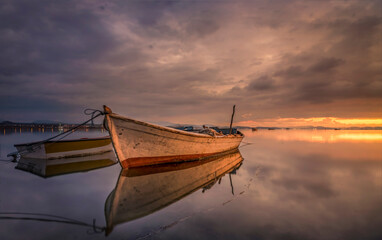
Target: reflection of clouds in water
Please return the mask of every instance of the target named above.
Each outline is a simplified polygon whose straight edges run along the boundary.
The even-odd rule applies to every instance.
[[[265,131],[268,135],[248,134],[244,141],[254,143],[239,149],[244,159],[243,164],[232,178],[235,195],[231,194],[229,176],[225,175],[221,181],[203,193],[201,189],[157,212],[131,222],[116,227],[107,239],[134,239],[152,233],[150,237],[168,239],[328,239],[381,239],[382,212],[381,199],[381,155],[380,144],[362,141],[354,142],[336,142],[326,143],[302,141],[277,141],[277,131]],[[0,164],[0,188],[3,198],[0,198],[0,211],[12,210],[50,213],[69,217],[88,222],[96,217],[97,225],[104,225],[104,204],[108,195],[115,186],[120,169],[118,165],[85,173],[65,175],[46,180],[24,172],[14,170],[8,163],[5,168]],[[83,228],[42,223],[9,222],[3,221],[4,227],[0,229],[0,235],[10,236],[19,239],[27,234],[39,239],[82,238],[96,239],[105,237],[98,235],[87,236]]]
[[[0,212],[14,212],[37,213],[51,214],[74,219],[92,224],[93,219],[96,219],[96,225],[104,226],[104,215],[102,210],[104,206],[104,201],[110,191],[114,186],[120,167],[116,165],[106,168],[87,172],[64,175],[48,179],[45,179],[27,172],[14,169],[14,164],[9,164],[5,167],[0,164],[0,172],[1,178],[0,183],[1,195],[7,197],[0,200]],[[7,222],[3,221],[7,227],[0,230],[0,236],[6,236],[6,239],[24,239],[27,235],[33,236],[37,239],[63,239],[74,238],[80,236],[86,236],[87,229],[82,227],[62,224],[31,221],[13,220]]]
[[[317,134],[329,135],[334,134],[341,134],[345,132],[359,132],[357,131],[347,131],[321,130],[317,131],[307,130],[283,130],[267,131],[269,130],[253,132],[249,131],[243,131],[246,137],[244,140],[247,142],[252,142],[255,144],[251,147],[258,149],[267,148],[273,148],[273,150],[265,151],[259,151],[255,152],[249,151],[250,154],[257,154],[272,161],[272,158],[277,151],[284,151],[285,153],[294,154],[297,156],[318,155],[326,154],[327,155],[334,159],[342,159],[346,161],[373,160],[378,162],[381,158],[382,150],[381,152],[380,142],[376,141],[365,141],[361,140],[347,141],[338,141],[326,142],[310,141],[311,138]],[[380,131],[370,131],[364,130],[359,133],[374,133],[381,134]],[[325,161],[325,157],[324,157],[318,161]],[[281,137],[284,140],[280,140]]]
[[[212,216],[204,215],[193,221],[193,229],[187,228],[188,232],[199,231],[200,226],[207,225],[218,233],[220,239],[241,238],[274,239],[378,239],[382,234],[378,225],[382,224],[380,202],[381,198],[376,190],[381,189],[380,174],[380,162],[370,159],[361,158],[350,160],[346,158],[334,158],[330,152],[326,153],[324,148],[337,147],[337,151],[345,151],[354,145],[320,145],[322,154],[316,154],[314,148],[310,153],[309,148],[302,152],[287,150],[291,144],[281,147],[284,143],[271,142],[247,139],[247,141],[256,141],[251,150],[243,151],[244,167],[240,173],[241,177],[239,185],[243,183],[242,179],[249,179],[254,176],[258,176],[251,186],[250,191],[242,198],[230,203],[231,207]],[[303,143],[292,143],[303,149]],[[219,221],[213,221],[218,215]],[[232,229],[236,229],[237,233],[233,233]],[[372,220],[372,224],[368,223]]]
[[[325,143],[348,142],[382,142],[382,134],[381,130],[323,130],[292,130],[294,131],[279,130],[271,132],[265,130],[261,130],[254,133],[250,132],[246,135],[252,136],[255,135],[260,136],[266,138],[270,138],[275,139],[278,141],[293,141],[310,142]]]
[[[313,197],[326,198],[330,197],[335,196],[335,194],[333,190],[332,190],[327,182],[318,182],[315,180],[310,180],[310,181],[306,178],[294,178],[284,177],[286,178],[282,178],[275,180],[271,182],[276,185],[286,189],[290,194],[298,194],[302,197],[304,197],[308,198],[306,192],[313,195]]]

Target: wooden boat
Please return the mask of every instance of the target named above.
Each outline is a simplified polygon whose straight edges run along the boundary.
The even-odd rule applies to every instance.
[[[94,138],[86,138],[71,140],[49,141],[43,143],[39,142],[35,142],[22,144],[18,144],[14,145],[18,152],[14,153],[20,155],[25,158],[48,159],[69,158],[86,156],[108,152],[113,150],[110,137],[106,137]]]
[[[199,161],[192,161],[174,164],[166,164],[126,169],[122,170],[115,188],[108,197],[105,204],[105,216],[107,224],[106,231],[108,235],[116,225],[146,216],[169,205],[202,188],[205,190],[210,188],[226,174],[235,170],[242,164],[243,158],[237,149],[228,153],[215,155],[203,158]]]
[[[175,162],[188,161],[222,152],[229,151],[233,149],[237,149],[243,138],[243,134],[238,131],[234,134],[229,134],[225,135],[217,133],[211,129],[205,129],[208,133],[195,133],[148,123],[121,116],[112,112],[110,108],[104,106],[105,118],[105,122],[111,138],[114,149],[123,168],[127,168],[134,167]]]
[[[88,171],[113,165],[118,162],[115,155],[111,150],[107,152],[95,155],[91,155],[80,157],[67,158],[51,159],[47,159],[29,158],[21,157],[18,162],[15,168],[22,170],[44,177],[50,177],[59,175],[72,173],[79,172]]]

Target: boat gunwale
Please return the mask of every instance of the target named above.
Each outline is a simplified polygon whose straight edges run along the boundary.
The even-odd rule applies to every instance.
[[[229,134],[218,136],[212,136],[207,134],[190,132],[186,131],[158,125],[137,120],[126,117],[113,113],[109,113],[108,116],[111,117],[119,119],[124,121],[131,122],[136,123],[134,124],[141,125],[147,127],[156,129],[173,133],[192,137],[207,138],[233,138],[244,137],[244,135],[243,134],[239,132],[239,134]]]
[[[72,139],[65,140],[53,141],[49,141],[43,143],[57,143],[70,142],[87,141],[93,141],[104,140],[111,139],[110,136],[105,136],[103,137],[94,138],[90,138]],[[44,141],[37,141],[35,142],[28,143],[14,144],[15,147],[25,146],[29,146],[42,143]]]

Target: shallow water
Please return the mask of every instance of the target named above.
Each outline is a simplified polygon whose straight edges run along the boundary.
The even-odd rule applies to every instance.
[[[135,192],[125,192],[118,190],[118,186],[129,186],[134,183],[124,182],[130,173],[122,173],[119,164],[85,172],[75,173],[44,178],[15,168],[15,163],[0,161],[0,239],[146,239],[150,238],[169,239],[382,239],[382,131],[274,130],[261,130],[256,132],[244,131],[245,137],[239,151],[244,159],[240,168],[230,174],[227,172],[218,182],[211,182],[200,188],[188,188],[193,179],[188,182],[186,176],[195,176],[197,172],[206,171],[191,167],[187,169],[170,172],[160,176],[152,174],[153,178],[142,180],[135,178],[141,186],[157,180],[158,186],[144,195],[151,199],[156,191],[163,193],[162,189],[171,189],[175,180],[180,187],[183,180],[186,184],[173,198],[165,199],[160,207],[153,207],[150,202],[144,203],[145,211],[135,219],[128,221],[122,216],[128,212],[115,213],[122,222],[115,225],[107,237],[104,232],[98,233],[99,229],[92,229],[93,220],[96,226],[105,227],[110,216],[107,200],[110,194],[115,201],[112,205],[116,210],[125,201],[133,201],[137,193],[143,194],[143,189],[134,188]],[[21,132],[0,135],[0,159],[5,160],[7,153],[14,151],[13,144],[45,139],[55,133],[20,133]],[[104,136],[105,132],[75,132],[75,137]],[[82,226],[74,221],[90,224]],[[53,218],[51,215],[72,219]],[[25,215],[29,213],[50,215]],[[54,219],[62,222],[46,221]],[[210,167],[216,165],[204,165]]]

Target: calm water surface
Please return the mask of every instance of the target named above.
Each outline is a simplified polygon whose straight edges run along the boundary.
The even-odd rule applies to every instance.
[[[202,188],[192,189],[190,179],[203,169],[192,168],[159,174],[137,176],[132,183],[128,172],[122,172],[119,164],[90,171],[43,178],[25,171],[15,169],[16,164],[0,160],[0,239],[191,239],[382,239],[382,131],[366,131],[262,130],[256,132],[244,131],[246,136],[240,150],[243,160],[240,168],[230,174],[226,173],[219,181],[211,182]],[[45,139],[54,133],[16,133],[0,135],[0,159],[4,160],[9,152],[15,151],[12,144]],[[146,200],[160,193],[171,196],[158,207]],[[108,236],[91,225],[106,227],[114,217],[114,225]],[[104,136],[105,132],[75,132],[75,137]],[[144,209],[129,219],[127,215],[135,213],[134,204]],[[166,194],[166,190],[181,186],[183,182],[187,184],[181,189]],[[207,166],[217,168],[219,159]],[[130,209],[123,208],[124,201],[129,202]],[[141,186],[127,191],[135,183]],[[134,201],[137,195],[148,197]],[[111,214],[110,208],[118,211]],[[81,226],[83,222],[90,226]],[[27,215],[31,213],[40,215]]]

